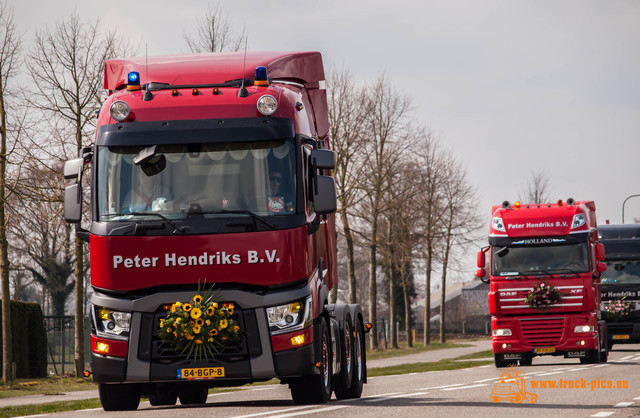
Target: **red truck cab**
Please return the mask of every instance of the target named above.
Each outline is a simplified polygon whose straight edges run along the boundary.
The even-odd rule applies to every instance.
[[[90,243],[91,277],[91,366],[104,410],[136,410],[141,396],[147,396],[153,405],[192,404],[205,403],[209,387],[238,385],[277,378],[289,385],[295,403],[326,402],[334,391],[339,398],[359,397],[366,378],[362,314],[359,305],[328,304],[328,293],[337,283],[335,228],[336,192],[331,172],[336,158],[330,146],[323,63],[319,52],[256,52],[203,54],[110,60],[105,63],[105,89],[110,93],[98,115],[95,143],[78,158],[65,164],[65,178],[77,180],[65,190],[65,219],[78,223],[82,216],[82,179],[85,165],[91,166],[91,200],[90,227],[78,234]],[[201,286],[212,287],[224,306],[230,306],[243,338],[227,344],[212,357],[195,359],[177,351],[159,337],[159,329],[172,303],[190,301]]]
[[[478,277],[485,278],[488,272],[490,287],[488,299],[492,325],[493,349],[497,368],[512,364],[531,365],[532,357],[544,355],[562,355],[569,358],[580,358],[581,362],[594,362],[607,361],[606,326],[600,319],[600,272],[604,270],[604,250],[598,239],[594,201],[577,202],[570,199],[565,202],[529,205],[503,203],[493,207],[488,246],[478,253]],[[487,252],[489,256],[488,266],[485,260]]]

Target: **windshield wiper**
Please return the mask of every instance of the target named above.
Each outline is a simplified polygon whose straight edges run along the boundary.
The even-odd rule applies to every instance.
[[[118,216],[122,217],[129,216],[154,216],[159,218],[173,227],[175,229],[171,232],[176,234],[176,231],[185,232],[186,228],[182,226],[179,226],[167,218],[163,215],[159,213],[153,212],[126,212],[128,213],[123,213],[107,214],[102,216],[116,217]],[[158,227],[155,225],[149,225],[146,228],[144,224],[140,224],[137,220],[136,223],[136,231],[139,229],[154,229]]]
[[[259,221],[271,229],[276,229],[276,225],[269,222],[261,216],[256,214],[249,210],[240,209],[236,210],[230,210],[222,209],[217,211],[211,212],[207,212],[209,213],[218,214],[222,213],[229,214],[244,214],[248,215],[254,219]]]

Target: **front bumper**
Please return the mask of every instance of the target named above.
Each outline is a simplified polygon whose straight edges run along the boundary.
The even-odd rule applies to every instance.
[[[224,367],[224,377],[206,380],[209,386],[229,386],[245,382],[265,380],[276,377],[281,378],[295,377],[317,373],[313,338],[308,338],[307,343],[299,347],[274,352],[265,311],[265,307],[302,299],[309,295],[309,288],[303,287],[274,294],[262,295],[240,291],[219,291],[220,300],[233,302],[236,307],[234,315],[245,332],[245,339],[236,346],[225,348],[212,359],[188,360],[163,344],[156,336],[160,317],[165,314],[159,308],[164,304],[192,299],[194,292],[159,293],[134,300],[124,300],[97,293],[91,298],[94,304],[125,312],[132,312],[130,337],[126,359],[92,352],[91,358],[94,381],[101,383],[113,383],[180,382],[178,370],[189,368],[211,368]],[[311,326],[305,333],[312,335],[315,327]]]

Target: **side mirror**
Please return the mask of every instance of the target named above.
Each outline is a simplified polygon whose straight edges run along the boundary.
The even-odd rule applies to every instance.
[[[483,269],[485,267],[486,263],[485,255],[485,251],[481,250],[477,253],[477,266],[479,269]]]
[[[319,169],[334,169],[336,164],[336,155],[334,151],[325,149],[315,149],[311,151],[311,160],[315,162],[315,167]]]
[[[334,177],[319,175],[315,179],[317,182],[317,187],[314,187],[314,194],[313,198],[315,213],[321,214],[334,213],[337,209],[337,197]]]
[[[65,162],[63,170],[65,179],[74,179],[79,180],[81,175],[84,163],[83,158],[78,158],[70,160]]]
[[[64,218],[66,222],[73,223],[81,222],[82,208],[81,182],[70,186],[65,187],[64,200]]]
[[[601,243],[597,243],[596,246],[596,259],[599,261],[603,261],[605,258],[605,252],[604,245]]]
[[[596,267],[599,273],[603,272],[607,270],[607,266],[606,264],[602,262],[598,262]]]

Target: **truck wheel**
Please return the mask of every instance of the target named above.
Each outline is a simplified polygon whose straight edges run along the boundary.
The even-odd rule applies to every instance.
[[[508,367],[509,365],[508,361],[503,360],[499,360],[499,356],[498,354],[494,354],[494,356],[495,364],[496,368],[501,368]]]
[[[208,387],[199,385],[186,385],[182,390],[179,395],[180,402],[184,405],[200,404],[204,404],[207,402],[208,392]]]
[[[309,375],[289,382],[292,398],[295,404],[308,404],[325,403],[331,398],[332,355],[330,339],[327,323],[324,319],[321,319],[318,325],[320,328],[320,338],[316,347],[320,354],[320,361],[319,374]]]
[[[366,370],[365,366],[364,349],[363,325],[361,320],[358,320],[353,331],[354,338],[352,338],[353,349],[351,350],[353,359],[351,368],[353,374],[351,379],[351,383],[348,389],[343,391],[335,391],[336,397],[338,399],[347,399],[360,398],[362,391]]]
[[[140,394],[137,387],[135,385],[127,384],[107,384],[101,383],[99,386],[99,396],[102,406],[105,411],[118,411],[137,410],[140,400]]]
[[[339,334],[342,350],[338,355],[340,355],[340,373],[336,376],[334,384],[334,390],[335,392],[347,390],[350,387],[353,373],[353,327],[350,314],[347,311],[343,320],[338,325]]]
[[[171,406],[176,404],[178,396],[176,392],[165,387],[160,387],[160,385],[156,385],[155,393],[149,394],[148,398],[149,402],[152,406]]]
[[[587,350],[588,354],[587,353],[587,357],[581,358],[580,359],[581,364],[591,364],[600,363],[601,359],[601,348],[600,343],[598,340],[598,345],[596,349],[591,350]]]
[[[533,355],[523,354],[522,358],[519,361],[519,365],[522,366],[530,366],[532,365],[532,361]]]

